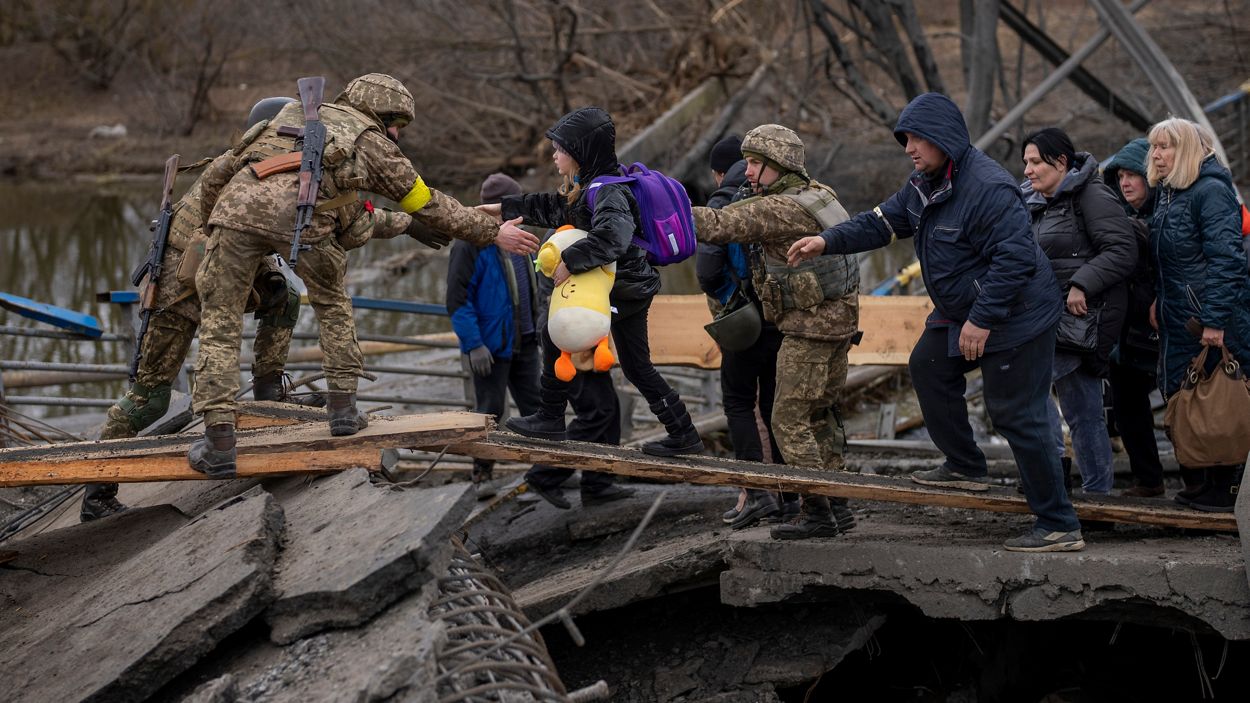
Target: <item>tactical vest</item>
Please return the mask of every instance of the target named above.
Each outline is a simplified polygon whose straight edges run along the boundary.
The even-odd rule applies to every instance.
[[[792,267],[783,261],[777,262],[764,257],[765,286],[775,287],[773,305],[779,308],[777,317],[786,312],[812,308],[827,300],[836,300],[859,290],[859,264],[857,254],[820,256]],[[819,223],[822,231],[847,220],[847,213],[837,200],[835,191],[813,180],[809,188],[784,190],[780,195],[792,199]]]

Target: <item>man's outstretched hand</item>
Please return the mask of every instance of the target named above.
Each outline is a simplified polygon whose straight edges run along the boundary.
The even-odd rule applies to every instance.
[[[536,236],[522,229],[518,226],[524,219],[519,217],[502,223],[494,240],[496,245],[508,252],[523,255],[532,255],[538,251],[540,243]]]
[[[787,264],[793,267],[804,261],[820,256],[825,250],[825,240],[820,236],[809,236],[798,240],[792,244],[787,253]]]

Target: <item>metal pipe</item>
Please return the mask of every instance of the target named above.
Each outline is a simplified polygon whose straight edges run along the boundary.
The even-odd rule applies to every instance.
[[[0,335],[7,335],[59,339],[71,341],[106,342],[119,342],[128,341],[121,335],[110,333],[103,334],[97,338],[92,338],[64,332],[6,325],[0,325]]]
[[[5,397],[5,403],[12,405],[31,405],[77,407],[91,407],[108,408],[112,406],[115,401],[104,399],[68,398],[56,397],[28,396],[10,396]]]
[[[458,348],[459,342],[452,340],[428,339],[388,335],[358,335],[356,339],[360,342],[377,342],[407,345],[415,347]],[[315,333],[297,333],[293,335],[293,339],[312,341],[319,341],[319,335]]]
[[[50,362],[0,360],[0,370],[39,371],[52,371],[103,374],[110,374],[119,373],[125,375],[129,369],[123,364],[89,364]]]

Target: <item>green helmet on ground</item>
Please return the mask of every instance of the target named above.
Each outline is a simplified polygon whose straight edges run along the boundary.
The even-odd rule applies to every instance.
[[[334,103],[346,105],[374,119],[384,129],[391,126],[403,126],[415,121],[415,101],[412,95],[400,81],[389,75],[377,73],[371,73],[359,77],[349,82],[340,95],[335,98]]]
[[[783,171],[793,172],[807,178],[805,167],[805,148],[803,142],[793,130],[778,124],[765,124],[756,127],[748,132],[742,141],[741,150],[744,155],[753,155]]]

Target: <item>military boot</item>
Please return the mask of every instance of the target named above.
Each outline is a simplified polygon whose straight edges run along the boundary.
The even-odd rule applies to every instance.
[[[235,478],[237,451],[234,424],[220,423],[209,426],[205,431],[205,436],[192,444],[188,457],[191,468],[213,479]]]
[[[286,374],[280,371],[276,371],[252,379],[254,399],[258,401],[275,401],[299,405],[307,407],[323,407],[327,404],[325,397],[319,393],[313,393],[302,396],[295,396],[291,394]]]
[[[641,448],[645,454],[668,457],[684,454],[695,454],[703,451],[704,445],[683,402],[675,391],[672,391],[658,402],[649,405],[651,410],[663,424],[669,435],[661,440],[644,443]]]
[[[568,394],[568,384],[544,374],[541,378],[540,398],[541,402],[538,412],[524,417],[509,417],[505,423],[506,428],[525,437],[561,441],[566,439],[565,412]]]
[[[368,426],[367,417],[356,408],[356,392],[346,391],[331,391],[327,398],[327,408],[331,432],[332,436],[346,436],[353,435]]]
[[[80,510],[80,522],[86,522],[101,518],[127,510],[129,508],[116,499],[119,484],[113,483],[104,484],[89,484],[85,486],[85,491]]]
[[[803,496],[801,513],[791,521],[777,525],[771,529],[770,534],[773,539],[784,540],[793,540],[837,536],[840,532],[828,499],[820,496]],[[853,526],[853,514],[851,520]]]

